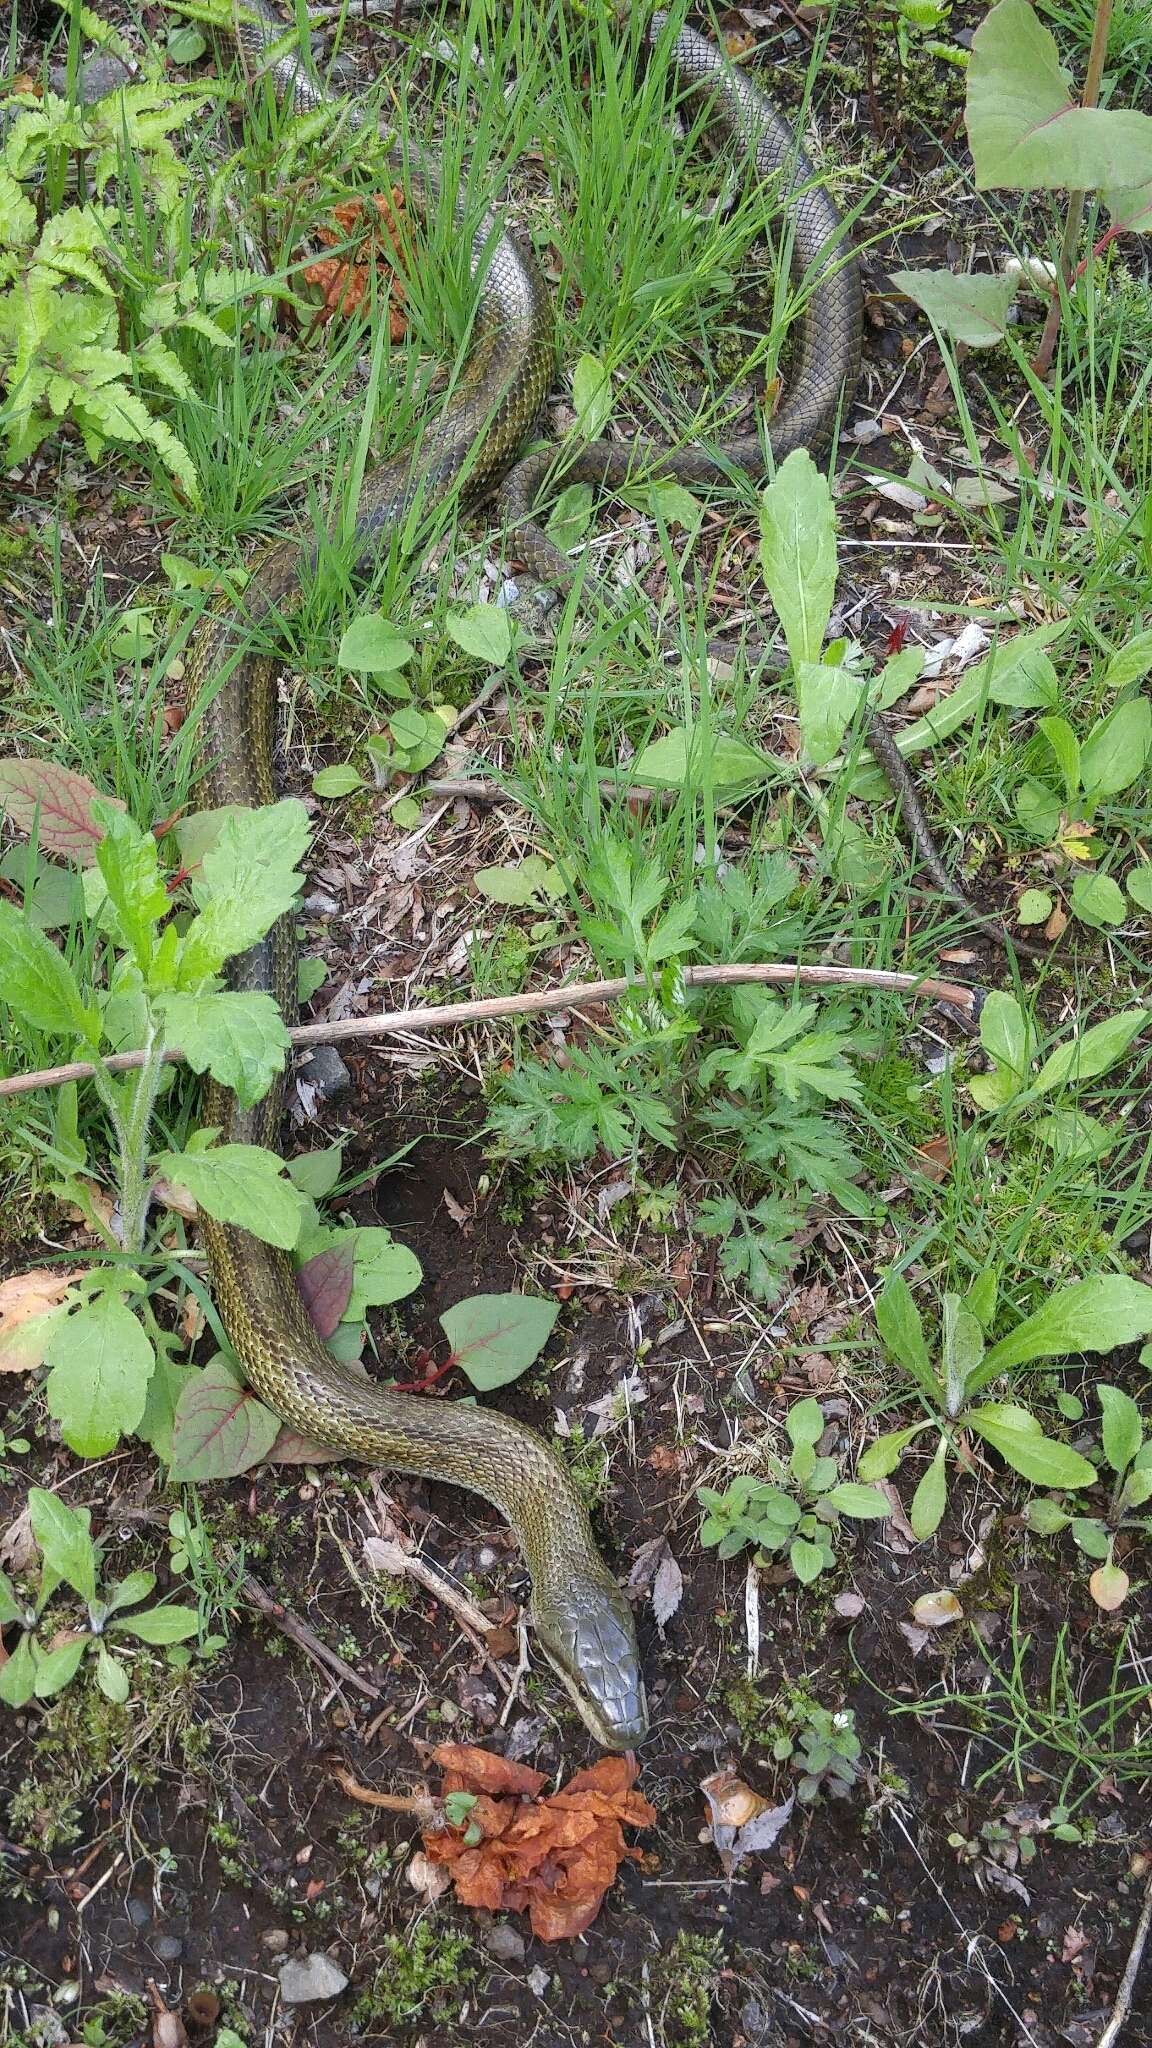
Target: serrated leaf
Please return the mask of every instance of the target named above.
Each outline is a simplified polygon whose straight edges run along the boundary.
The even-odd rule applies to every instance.
[[[82,1038],[90,1047],[100,1043],[100,1019],[98,1009],[83,1002],[74,974],[58,948],[11,904],[0,899],[0,1001],[37,1030],[51,1034]]]
[[[257,809],[230,811],[213,842],[203,854],[191,888],[199,913],[184,936],[180,956],[180,986],[194,991],[207,976],[215,974],[227,959],[251,949],[294,904],[304,879],[297,867],[309,844],[310,828],[305,807],[296,799],[281,799],[278,803]]]
[[[90,1532],[90,1512],[86,1509],[73,1509],[49,1490],[33,1487],[28,1492],[27,1504],[31,1531],[45,1561],[57,1579],[69,1585],[88,1606],[96,1599],[96,1554]]]
[[[564,894],[564,881],[557,868],[538,856],[529,855],[516,866],[508,865],[481,869],[473,875],[474,886],[490,900],[506,907],[521,908],[529,906],[534,900],[553,901]]]
[[[761,531],[760,558],[762,572],[794,664],[818,661],[834,598],[837,574],[835,514],[829,486],[806,450],[797,448],[786,459],[761,497],[760,514]]]
[[[541,1298],[514,1294],[481,1294],[469,1298],[446,1311],[439,1319],[451,1346],[454,1357],[474,1386],[487,1391],[516,1379],[533,1364],[548,1341],[560,1311],[558,1304]]]
[[[266,1094],[274,1079],[282,1072],[291,1043],[279,1007],[271,995],[262,991],[209,991],[201,993],[170,992],[157,997],[157,1007],[163,1019],[167,1044],[181,1047],[188,1065],[198,1074],[209,1073],[223,1086],[234,1092],[241,1107],[251,1107]]]
[[[306,1212],[304,1199],[284,1176],[284,1163],[278,1156],[260,1147],[244,1144],[224,1144],[205,1151],[161,1154],[157,1162],[158,1170],[171,1181],[188,1188],[200,1208],[220,1222],[236,1225],[278,1248],[289,1249],[296,1243]]]
[[[40,848],[87,866],[95,861],[97,847],[103,834],[91,811],[92,802],[102,794],[88,779],[57,763],[25,758],[0,759],[0,810],[17,829],[30,836],[35,828]],[[122,809],[118,799],[104,797],[104,801]]]
[[[114,1448],[123,1434],[134,1431],[142,1418],[155,1359],[153,1347],[140,1323],[120,1294],[105,1291],[54,1325],[44,1354],[50,1371],[44,1387],[47,1410],[60,1423],[62,1436],[70,1448],[87,1458],[101,1456]]]
[[[178,1405],[173,1430],[171,1467],[173,1479],[202,1482],[230,1477],[251,1467],[266,1456],[280,1431],[280,1419],[237,1381],[219,1353],[186,1387]]]
[[[1002,340],[1007,331],[1009,313],[1018,291],[1017,280],[997,273],[954,273],[950,270],[898,271],[891,273],[892,286],[912,299],[943,334],[970,347],[990,346]]]

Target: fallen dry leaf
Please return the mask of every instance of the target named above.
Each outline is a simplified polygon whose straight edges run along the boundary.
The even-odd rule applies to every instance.
[[[432,1750],[432,1757],[445,1771],[444,1796],[462,1792],[474,1797],[462,1823],[424,1830],[424,1849],[431,1863],[448,1866],[460,1902],[492,1911],[527,1911],[536,1938],[546,1941],[575,1938],[592,1923],[623,1859],[639,1855],[624,1842],[623,1827],[649,1827],[656,1811],[632,1789],[639,1769],[631,1757],[604,1756],[588,1770],[578,1772],[561,1791],[540,1798],[544,1774],[476,1747],[447,1743]]]
[[[379,220],[372,223],[361,200],[344,201],[332,208],[336,228],[320,227],[317,237],[329,248],[356,240],[351,256],[323,258],[304,268],[304,281],[319,288],[322,298],[317,318],[323,323],[339,312],[345,319],[360,309],[369,298],[373,271],[381,297],[389,306],[389,332],[392,343],[404,340],[407,322],[403,311],[404,289],[400,274],[404,247],[396,216],[403,212],[404,196],[400,188],[394,188],[390,199],[380,192],[371,196]]]
[[[922,1628],[934,1629],[948,1626],[963,1618],[964,1609],[956,1594],[947,1590],[940,1590],[920,1596],[913,1604],[912,1611],[914,1621]]]
[[[0,1282],[0,1372],[25,1371],[39,1367],[50,1331],[53,1312],[63,1304],[73,1283],[85,1277],[87,1269],[53,1269],[33,1269]]]
[[[730,1773],[722,1772],[711,1775],[700,1784],[709,1805],[709,1828],[726,1875],[730,1876],[745,1857],[771,1848],[790,1819],[795,1803],[794,1795],[775,1807]]]

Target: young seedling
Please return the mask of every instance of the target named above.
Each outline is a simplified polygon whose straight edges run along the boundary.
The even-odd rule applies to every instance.
[[[1152,1326],[1152,1290],[1122,1276],[1098,1275],[1057,1291],[1042,1307],[996,1344],[986,1345],[996,1306],[996,1276],[987,1272],[965,1296],[944,1296],[937,1358],[931,1355],[922,1320],[904,1276],[892,1276],[876,1303],[877,1328],[889,1358],[910,1378],[929,1414],[925,1420],[883,1435],[862,1455],[857,1472],[864,1481],[882,1480],[896,1470],[913,1442],[923,1434],[935,1432],[938,1441],[930,1466],[918,1483],[910,1509],[911,1526],[921,1541],[937,1530],[947,1505],[949,1464],[972,1470],[970,1435],[976,1435],[1031,1484],[1072,1490],[1095,1483],[1096,1469],[1074,1449],[1046,1435],[1037,1417],[1019,1402],[981,1402],[976,1397],[998,1377],[1032,1361],[1084,1351],[1104,1352],[1142,1337]]]
[[[1079,1516],[1069,1512],[1052,1495],[1029,1503],[1026,1513],[1027,1524],[1040,1535],[1052,1536],[1067,1528],[1084,1556],[1097,1561],[1088,1581],[1092,1597],[1101,1608],[1109,1612],[1121,1607],[1130,1590],[1129,1574],[1113,1560],[1116,1538],[1125,1531],[1152,1536],[1152,1516],[1137,1512],[1152,1500],[1152,1439],[1145,1436],[1138,1404],[1120,1388],[1102,1383],[1096,1389],[1102,1412],[1102,1456],[1114,1479],[1105,1516]]]
[[[769,1453],[766,1461],[773,1476],[772,1482],[760,1481],[747,1474],[738,1475],[723,1493],[707,1487],[697,1488],[697,1497],[705,1511],[699,1538],[704,1547],[716,1547],[721,1559],[733,1557],[748,1544],[755,1548],[757,1563],[785,1551],[792,1570],[803,1585],[810,1583],[835,1564],[835,1543],[841,1518],[883,1520],[891,1511],[883,1495],[872,1486],[840,1480],[837,1460],[816,1450],[826,1425],[818,1402],[810,1397],[792,1406],[784,1424],[793,1449],[786,1465]]]
[[[862,1747],[851,1708],[836,1712],[814,1705],[805,1708],[803,1719],[792,1734],[783,1734],[773,1743],[772,1754],[777,1761],[791,1761],[801,1774],[796,1796],[805,1804],[812,1804],[822,1792],[841,1798],[851,1791],[859,1776]]]
[[[41,1553],[40,1585],[34,1600],[24,1601],[10,1580],[0,1572],[0,1627],[15,1626],[22,1632],[0,1672],[0,1699],[12,1709],[55,1696],[72,1681],[86,1656],[94,1657],[97,1685],[108,1700],[123,1704],[130,1692],[130,1675],[121,1638],[129,1636],[146,1645],[179,1645],[199,1631],[196,1609],[163,1603],[128,1615],[121,1610],[138,1607],[155,1590],[155,1573],[140,1569],[105,1589],[99,1580],[100,1550],[91,1538],[89,1510],[70,1508],[53,1493],[31,1487],[27,1498],[32,1531]],[[56,1627],[46,1641],[42,1624],[49,1603],[62,1584],[80,1596],[86,1619],[80,1627]]]

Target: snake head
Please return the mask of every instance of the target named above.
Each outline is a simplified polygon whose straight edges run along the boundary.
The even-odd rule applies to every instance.
[[[595,1740],[608,1750],[628,1750],[642,1741],[648,1733],[648,1711],[632,1612],[617,1584],[606,1574],[568,1579],[561,1594],[537,1603],[532,1617],[538,1641]]]

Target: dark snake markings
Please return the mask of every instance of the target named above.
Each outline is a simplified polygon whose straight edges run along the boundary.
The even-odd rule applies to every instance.
[[[631,1608],[598,1553],[585,1508],[569,1476],[538,1434],[496,1412],[395,1394],[348,1370],[333,1357],[308,1322],[287,1256],[243,1231],[202,1219],[220,1314],[253,1390],[294,1429],[373,1464],[461,1485],[493,1501],[516,1531],[533,1578],[532,1619],[538,1639],[597,1741],[610,1748],[630,1748],[647,1732],[647,1711]],[[536,523],[535,507],[553,461],[550,450],[512,466],[543,405],[554,368],[554,338],[548,296],[535,260],[489,215],[473,236],[472,263],[481,283],[470,356],[451,400],[423,428],[417,443],[367,476],[355,522],[362,566],[415,502],[429,510],[451,494],[475,502],[503,479],[502,508],[520,527],[522,551],[547,582],[568,582],[573,570]],[[761,178],[784,172],[794,214],[794,261],[808,291],[792,385],[770,430],[774,455],[827,443],[840,405],[853,393],[859,362],[861,295],[856,265],[842,253],[840,218],[785,123],[751,80],[729,66],[708,41],[686,28],[669,41],[671,70],[683,90],[706,99],[709,119],[745,146]],[[254,626],[291,610],[312,567],[315,548],[296,538],[276,544],[258,560],[241,602],[220,601],[198,631],[187,663],[190,696],[225,674],[204,719],[207,799],[214,806],[274,801],[275,687],[270,658],[240,651]],[[761,441],[746,436],[709,453],[597,441],[566,465],[565,479],[620,485],[638,468],[652,468],[691,485],[722,480],[732,467],[762,473]],[[270,74],[279,93],[301,111],[325,98],[297,55],[268,56],[285,27],[261,2],[244,1],[234,32],[245,67]],[[290,916],[236,966],[233,985],[272,991],[289,1020],[296,1008],[295,932]],[[205,1117],[226,1140],[278,1147],[283,1089],[278,1084],[255,1109],[241,1110],[229,1092],[211,1087]],[[437,190],[435,168],[409,144],[387,159],[424,204]],[[934,852],[934,878],[955,894]],[[656,16],[648,41],[660,37],[666,18]],[[900,761],[905,806],[911,780]]]

